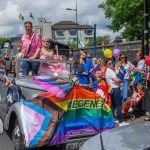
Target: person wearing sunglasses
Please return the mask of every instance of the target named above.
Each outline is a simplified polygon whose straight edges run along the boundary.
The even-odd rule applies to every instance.
[[[120,56],[120,58],[122,65],[126,71],[125,75],[122,82],[122,103],[124,103],[127,99],[128,93],[129,79],[130,70],[131,66],[130,68],[131,64],[130,66],[129,63],[127,61],[127,55],[123,53],[121,53]]]
[[[114,116],[115,108],[117,112],[117,117],[119,121],[119,126],[122,126],[130,124],[125,122],[124,123],[122,116],[122,100],[120,88],[121,84],[121,81],[118,77],[117,79],[116,73],[114,69],[112,60],[111,59],[107,59],[109,60],[106,60],[106,64],[107,68],[106,73],[106,80],[108,84],[112,87],[112,91],[114,91],[110,94],[111,96],[111,108]]]

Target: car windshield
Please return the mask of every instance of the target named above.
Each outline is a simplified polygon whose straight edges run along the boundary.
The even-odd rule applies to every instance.
[[[26,65],[27,59],[17,59],[16,62],[16,75],[18,78],[25,77],[39,76],[50,77],[56,77],[60,78],[71,79],[71,75],[72,61],[55,60],[51,60],[51,61],[49,60],[37,59],[32,62],[34,63],[38,63],[37,75],[33,75],[32,69],[30,69],[29,74],[30,75],[24,75],[23,70],[22,72],[22,68],[25,66],[26,68]]]

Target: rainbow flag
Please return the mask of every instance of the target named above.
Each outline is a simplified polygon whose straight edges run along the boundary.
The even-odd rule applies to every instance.
[[[59,101],[55,99],[51,100],[54,104],[65,110],[65,112],[60,121],[60,124],[57,129],[51,141],[50,140],[50,145],[56,145],[65,142],[71,135],[89,133],[98,133],[109,129],[114,127],[115,124],[114,121],[113,115],[110,108],[107,104],[105,104],[101,97],[93,92],[87,90],[81,87],[77,86],[75,86],[67,96],[63,100]],[[49,99],[49,94],[40,94],[39,96]]]
[[[19,44],[18,46],[17,44],[16,49],[20,51],[21,50],[21,46]]]
[[[67,81],[63,80],[62,81],[56,78],[45,79],[41,77],[35,77],[34,79],[33,77],[33,82],[35,83],[41,87],[45,90],[49,92],[50,94],[54,94],[57,98],[62,99],[69,93],[72,87],[70,83],[71,82],[65,82]]]
[[[113,90],[111,85],[109,83],[108,86],[108,93],[111,94],[113,93]]]
[[[30,16],[33,20],[34,18],[32,12],[30,12]]]
[[[114,120],[113,115],[109,106],[104,103],[100,96],[79,86],[75,86],[65,98],[61,100],[58,100],[55,95],[51,94],[44,93],[39,94],[36,98],[28,101],[22,100],[21,114],[24,124],[23,124],[25,132],[25,141],[27,147],[31,148],[36,147],[40,147],[46,145],[50,145],[48,146],[60,144],[66,141],[71,135],[88,133],[98,133],[108,129],[113,128],[115,124]]]
[[[20,19],[24,21],[24,15],[23,17],[21,13],[20,12],[19,19]]]

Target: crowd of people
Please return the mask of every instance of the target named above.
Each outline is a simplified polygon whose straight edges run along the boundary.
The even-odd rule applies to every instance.
[[[136,61],[132,62],[128,61],[127,55],[125,53],[121,53],[120,55],[113,59],[106,59],[105,62],[100,58],[95,58],[89,59],[87,52],[82,52],[79,60],[75,60],[73,65],[72,72],[73,78],[76,78],[76,81],[78,81],[79,85],[84,87],[100,95],[111,108],[115,118],[116,118],[116,122],[119,121],[119,126],[127,125],[130,123],[125,122],[122,115],[123,113],[132,111],[132,106],[136,104],[144,98],[144,103],[143,107],[149,114],[150,110],[150,102],[149,98],[150,94],[150,69],[146,66],[145,61],[143,55],[140,50],[136,55]],[[31,67],[32,69],[32,75],[41,75],[49,73],[49,69],[47,70],[43,63],[43,66],[38,62],[33,60],[38,58],[47,60],[60,59],[58,55],[54,55],[54,51],[49,49],[50,46],[49,39],[45,38],[41,39],[40,35],[38,33],[34,33],[32,29],[32,24],[30,21],[26,21],[24,24],[27,33],[23,35],[21,40],[22,46],[22,52],[16,55],[17,58],[27,58],[27,61],[23,61],[22,66],[22,75],[28,75]],[[58,67],[58,63],[53,63],[52,70],[54,74],[57,69],[63,74],[62,70],[63,70],[60,66]],[[129,85],[132,85],[133,92],[132,97],[128,98]],[[145,85],[141,81],[147,81],[146,84],[148,88],[146,93],[144,93],[144,89]],[[145,120],[150,120],[148,116]],[[130,82],[130,78],[132,81]],[[127,106],[129,106],[127,110]]]
[[[149,73],[149,71],[146,72],[146,67],[147,69],[143,55],[141,51],[139,51],[136,55],[136,60],[133,62],[128,61],[127,55],[124,53],[122,53],[117,57],[113,59],[106,59],[105,62],[100,58],[94,58],[90,60],[87,56],[87,52],[83,52],[79,60],[79,62],[75,61],[72,73],[77,79],[80,85],[95,92],[100,95],[111,108],[114,115],[118,120],[119,122],[119,126],[128,125],[128,123],[123,121],[122,113],[123,114],[127,112],[132,112],[132,106],[135,105],[144,99],[147,99],[146,102],[150,101],[146,97],[145,92],[146,78],[148,79]],[[132,89],[133,93],[130,98],[128,92],[128,91],[130,86]],[[149,103],[147,109],[147,105],[143,108],[149,111]],[[148,86],[149,84],[149,79],[148,81],[147,79]],[[146,118],[147,121],[150,118]],[[81,66],[82,64],[82,68],[81,70]],[[117,115],[114,114],[116,113]]]

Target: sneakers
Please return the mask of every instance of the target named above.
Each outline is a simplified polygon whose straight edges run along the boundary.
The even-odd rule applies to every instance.
[[[129,108],[128,112],[132,112],[133,110],[133,108]]]
[[[119,123],[119,127],[131,124],[123,121],[122,123]]]
[[[122,110],[122,114],[125,114],[124,110]]]
[[[115,124],[118,124],[119,122],[119,120],[115,120]]]

